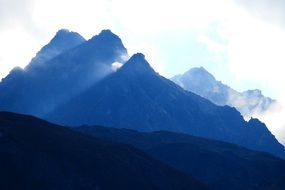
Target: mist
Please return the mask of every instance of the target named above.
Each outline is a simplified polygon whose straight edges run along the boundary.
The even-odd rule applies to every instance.
[[[259,112],[258,111],[252,114],[252,117],[254,117],[258,118],[267,125],[268,128],[272,133],[278,140],[278,141],[284,145],[285,145],[285,116],[285,106],[283,102],[277,101],[265,111]]]

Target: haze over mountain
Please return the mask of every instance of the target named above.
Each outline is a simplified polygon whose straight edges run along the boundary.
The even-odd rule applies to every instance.
[[[266,151],[284,158],[285,153],[284,148],[275,138],[266,127],[263,123],[255,119],[246,122],[238,111],[233,108],[226,106],[217,106],[209,101],[195,94],[184,90],[172,82],[156,73],[145,59],[143,54],[138,53],[134,55],[118,70],[80,94],[60,106],[52,113],[45,118],[51,121],[65,125],[72,125],[93,124],[123,128],[128,128],[143,131],[165,130],[177,132],[187,133],[199,136],[230,142],[256,150]]]
[[[149,132],[145,133],[127,129],[120,129],[95,126],[82,126],[73,129],[83,133],[92,135],[103,140],[109,140],[116,143],[128,144],[140,149],[152,156],[180,170],[190,174],[204,183],[211,189],[224,190],[232,189],[241,190],[239,189],[248,190],[257,189],[261,190],[266,189],[283,190],[285,187],[285,161],[274,157],[266,153],[256,152],[228,143],[201,138],[196,137],[189,135],[175,133],[163,131]]]
[[[0,110],[10,111],[20,113],[33,114],[31,115],[42,116],[53,110],[58,104],[68,100],[90,86],[103,78],[107,75],[114,71],[112,64],[115,62],[123,63],[127,55],[127,51],[123,45],[119,37],[114,34],[109,30],[103,30],[99,35],[95,36],[86,42],[79,34],[65,30],[60,30],[52,40],[44,47],[41,50],[31,62],[24,70],[17,68],[10,72],[8,76],[1,81],[0,86]]]
[[[27,66],[26,70],[31,69],[29,68],[33,66],[35,67],[40,66],[40,63],[44,63],[55,57],[63,52],[73,48],[86,41],[81,35],[75,32],[70,31],[66,29],[60,29],[56,34],[50,42],[41,49],[31,61],[31,63]]]
[[[136,189],[141,190],[173,190],[206,189],[206,186],[199,182],[188,174],[183,173],[152,158],[145,153],[135,148],[125,145],[112,143],[75,132],[63,127],[52,124],[34,117],[5,112],[0,112],[0,185],[1,189],[12,189],[31,190],[35,189],[48,190],[89,190],[93,189],[104,190],[112,190],[117,189],[132,190]]]
[[[72,44],[65,50],[60,48],[62,43],[53,42],[66,40],[52,40],[46,47],[60,46],[56,49],[64,51],[45,62],[36,62],[38,56],[47,52],[44,48],[26,69],[18,72],[11,72],[0,84],[0,110],[36,115],[63,125],[73,125],[92,124],[111,126],[119,128],[124,127],[144,131],[167,130],[176,132],[187,133],[208,138],[216,139],[241,145],[251,149],[265,151],[281,157],[285,157],[284,147],[277,141],[264,124],[257,120],[252,119],[247,123],[235,109],[227,106],[220,107],[197,95],[184,90],[172,82],[156,73],[145,59],[144,55],[139,53],[134,55],[125,63],[128,56],[126,49],[123,45],[121,39],[109,30],[104,30],[98,35],[85,42],[77,33],[64,30],[58,32],[55,39],[70,38],[77,42]],[[116,71],[113,66],[120,63],[124,65]]]
[[[248,90],[243,92],[239,92],[226,85],[221,82],[216,80],[214,76],[202,67],[198,68],[193,68],[189,70],[183,74],[172,77],[171,80],[186,90],[190,91],[203,97],[211,101],[216,104],[221,106],[228,105],[236,108],[246,119],[250,119],[252,117],[256,114],[264,113],[272,106],[276,103],[276,101],[268,97],[263,96],[261,91],[257,89],[253,90]]]

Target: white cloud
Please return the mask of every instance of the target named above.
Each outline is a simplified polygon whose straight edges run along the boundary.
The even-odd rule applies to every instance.
[[[10,70],[16,66],[19,66],[23,68],[31,59],[34,55],[34,51],[35,52],[40,48],[39,44],[36,39],[31,36],[27,31],[20,27],[15,27],[15,28],[3,30],[0,34],[0,40],[2,45],[0,45],[0,66],[1,76],[4,77],[4,75],[8,74]],[[30,48],[24,48],[27,47],[23,44],[29,44]],[[17,35],[20,33],[22,35]]]
[[[216,53],[222,53],[226,52],[227,48],[226,45],[215,41],[207,36],[207,35],[202,34],[198,36],[198,41],[202,43],[206,44],[207,48],[211,51],[215,52]]]
[[[285,2],[282,0],[249,0],[251,1],[245,0],[233,0],[236,4],[241,6],[247,10],[247,12],[257,18],[278,26],[284,26],[285,16]]]
[[[228,66],[230,71],[233,75],[239,85],[244,87],[247,83],[251,83],[251,88],[260,88],[266,91],[267,95],[271,95],[279,101],[278,104],[272,107],[266,112],[253,113],[253,116],[257,117],[266,123],[268,127],[281,143],[285,144],[285,120],[284,116],[285,112],[285,98],[284,100],[285,90],[283,87],[285,81],[284,68],[285,59],[283,50],[285,49],[285,41],[284,14],[284,2],[276,0],[270,1],[266,0],[256,1],[235,0],[242,6],[234,8],[236,11],[229,17],[231,22],[225,22],[226,31],[224,32],[225,36],[228,40]]]
[[[253,114],[253,117],[259,118],[261,120],[265,123],[272,133],[278,140],[280,142],[284,145],[285,145],[285,121],[284,117],[285,113],[285,105],[280,102],[278,102],[265,112],[258,112]]]
[[[0,0],[0,29],[2,29],[8,27],[9,27],[15,24],[22,25],[27,25],[27,24],[31,27],[32,27],[30,23],[31,23],[31,18],[30,14],[33,2],[32,0],[20,0],[22,1],[14,0]]]
[[[114,64],[113,62],[111,66],[113,71],[117,71],[123,64],[118,62],[114,62]]]

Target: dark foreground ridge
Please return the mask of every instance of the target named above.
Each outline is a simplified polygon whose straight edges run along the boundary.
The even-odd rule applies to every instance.
[[[78,133],[66,128],[54,125],[34,117],[5,112],[0,112],[0,189],[43,190],[89,190],[93,189],[106,190],[122,189],[127,190],[173,190],[206,189],[204,185],[196,180],[188,174],[185,174],[162,163],[156,160],[139,150],[130,146],[111,143]]]
[[[120,129],[95,126],[83,126],[74,129],[83,133],[92,135],[98,138],[117,143],[128,144],[140,149],[152,156],[172,166],[193,176],[209,186],[210,189],[223,190],[254,190],[252,189],[265,190],[273,189],[276,190],[285,190],[285,161],[266,153],[252,151],[236,145],[218,141],[195,137],[190,135],[161,131],[144,133],[127,129]]]

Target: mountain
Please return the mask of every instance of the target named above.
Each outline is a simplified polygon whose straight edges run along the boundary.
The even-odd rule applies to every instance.
[[[120,69],[115,72],[70,100],[59,106],[52,113],[45,117],[49,121],[72,126],[87,124],[91,125],[95,124],[99,125],[133,129],[141,131],[147,131],[166,130],[175,132],[186,133],[198,136],[225,141],[240,145],[255,150],[265,151],[284,158],[285,154],[284,148],[269,131],[264,124],[257,120],[253,119],[248,122],[246,122],[237,110],[228,106],[218,106],[203,98],[195,94],[184,90],[172,82],[156,73],[145,59],[143,54],[138,53],[132,56]]]
[[[235,145],[223,142],[200,138],[189,135],[163,131],[149,132],[140,132],[128,129],[120,129],[96,126],[82,126],[73,129],[83,133],[91,135],[104,140],[109,140],[116,143],[128,144],[144,151],[153,157],[195,177],[207,185],[210,189],[225,190],[231,189],[234,190],[250,190],[254,189],[265,190],[272,189],[277,190],[285,189],[285,161],[265,153],[252,151]]]
[[[127,55],[127,51],[123,45],[119,37],[114,34],[109,30],[104,30],[98,35],[86,41],[77,33],[60,30],[52,40],[44,47],[24,70],[18,68],[13,70],[8,76],[1,81],[0,86],[0,110],[5,111],[10,111],[20,113],[31,114],[37,116],[42,116],[50,112],[59,104],[68,100],[93,84],[97,82],[109,74],[113,72],[112,64],[115,62],[123,63]]]
[[[190,91],[203,97],[209,100],[218,105],[228,105],[236,108],[245,118],[249,119],[256,113],[261,113],[267,110],[277,102],[270,98],[263,96],[261,91],[257,89],[255,90],[250,90],[242,92],[239,92],[226,85],[221,82],[216,80],[215,77],[202,67],[198,68],[193,68],[181,75],[174,76],[171,80],[186,90]]]
[[[41,49],[32,60],[30,64],[28,65],[26,69],[31,69],[30,67],[34,66],[35,67],[39,66],[39,64],[42,64],[62,53],[79,45],[85,42],[86,40],[79,34],[75,32],[70,31],[66,29],[60,29],[56,34],[50,42],[42,48]]]
[[[37,69],[37,67],[42,67],[43,64],[48,61],[60,54],[77,46],[82,43],[86,41],[81,35],[75,32],[70,31],[66,29],[60,29],[56,34],[49,43],[42,48],[41,49],[26,67],[23,71],[23,69],[19,67],[15,67],[6,78],[2,79],[2,83],[0,83],[2,85],[8,81],[12,81],[21,80],[21,76],[25,71],[29,71],[33,69]]]
[[[0,181],[1,189],[14,189],[31,190],[35,189],[48,190],[86,190],[94,189],[107,190],[121,189],[128,190],[136,189],[141,190],[172,190],[207,189],[204,185],[196,180],[192,177],[162,163],[139,150],[127,145],[116,144],[78,133],[66,128],[49,123],[34,117],[6,112],[0,112]]]

